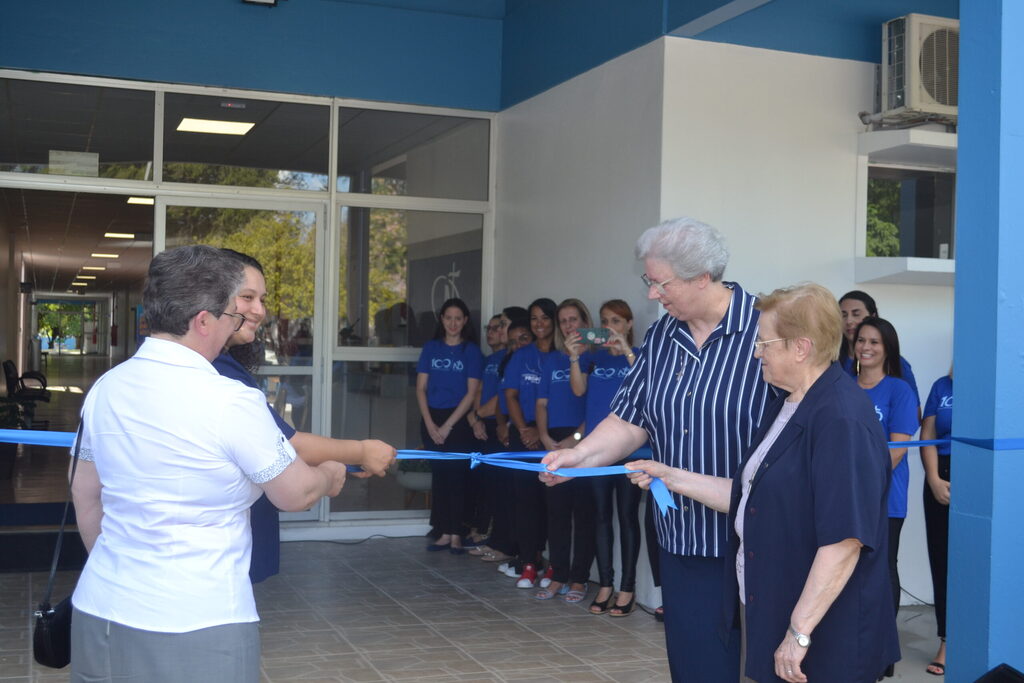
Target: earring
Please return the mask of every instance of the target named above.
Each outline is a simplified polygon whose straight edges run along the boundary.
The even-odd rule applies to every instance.
[[[859,358],[855,363],[855,374],[859,376],[860,369],[860,365]]]

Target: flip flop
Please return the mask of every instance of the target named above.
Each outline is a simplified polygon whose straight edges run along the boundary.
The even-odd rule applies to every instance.
[[[945,670],[945,664],[935,661],[931,661],[928,665],[925,670],[928,674],[936,676],[944,676]],[[938,669],[940,671],[933,671],[932,668]]]
[[[563,599],[567,603],[573,604],[581,602],[586,596],[588,591],[587,587],[583,590],[569,590],[565,595]]]

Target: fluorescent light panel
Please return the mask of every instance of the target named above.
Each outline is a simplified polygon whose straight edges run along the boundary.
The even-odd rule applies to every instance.
[[[186,118],[182,119],[177,128],[177,131],[232,135],[245,135],[256,123],[251,123],[230,121]]]
[[[90,257],[96,258],[100,258],[115,259],[119,258],[119,254],[97,253],[92,253]]]
[[[93,280],[97,279],[97,276],[91,275],[77,275],[75,279],[78,280]]]
[[[105,238],[123,239],[134,239],[136,234],[132,233],[123,233],[111,232],[107,232],[103,234]]]
[[[128,204],[149,205],[154,205],[155,201],[153,197],[130,197],[126,200]]]
[[[105,271],[107,267],[99,266],[84,266],[83,265],[82,270],[93,271]]]
[[[84,282],[76,282],[71,282],[71,286],[76,287],[74,286],[79,286],[83,287],[87,286],[88,283]]]

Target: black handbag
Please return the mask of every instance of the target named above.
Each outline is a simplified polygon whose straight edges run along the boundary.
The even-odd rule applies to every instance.
[[[80,422],[76,438],[71,474],[69,479],[67,499],[52,562],[46,594],[34,614],[36,618],[33,636],[33,653],[35,661],[44,666],[59,669],[68,665],[71,657],[71,631],[72,605],[70,595],[52,608],[50,602],[54,585],[56,571],[61,550],[68,513],[71,502],[71,489],[79,457],[82,426]]]

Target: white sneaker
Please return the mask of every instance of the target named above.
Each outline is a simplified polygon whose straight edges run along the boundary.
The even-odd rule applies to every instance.
[[[497,566],[497,571],[504,574],[509,567],[511,565],[507,562],[503,562]]]
[[[520,574],[514,567],[510,565],[503,573],[510,578],[516,578],[520,576]]]
[[[529,563],[524,566],[523,571],[515,586],[520,589],[528,589],[534,587],[537,579],[537,573],[534,565]]]
[[[539,582],[539,588],[547,588],[551,584],[553,577],[553,568],[549,565],[547,568]]]

